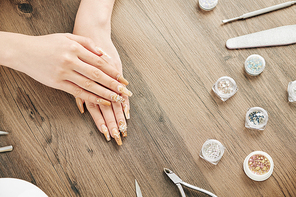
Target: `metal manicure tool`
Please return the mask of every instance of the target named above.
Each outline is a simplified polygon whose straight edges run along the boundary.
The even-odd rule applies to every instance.
[[[280,4],[265,8],[255,11],[244,14],[238,17],[237,17],[230,19],[222,20],[222,23],[226,23],[242,19],[245,19],[256,16],[266,13],[270,12],[284,8],[291,6],[295,4],[296,4],[296,1],[291,1],[284,3]]]
[[[251,48],[258,47],[275,46],[282,45],[288,45],[296,43],[296,25],[289,25],[287,26],[283,26],[271,29],[258,32],[241,36],[227,40],[226,45],[228,49]]]
[[[9,145],[11,146],[0,147],[0,154],[1,152],[5,152],[12,151],[13,150],[13,146]],[[7,135],[8,133],[9,132],[1,131],[0,130],[0,135]]]
[[[137,180],[135,180],[136,192],[137,197],[143,197],[139,186]]]
[[[164,171],[167,175],[177,186],[180,192],[182,197],[186,197],[185,193],[182,187],[182,185],[186,186],[187,187],[204,193],[210,195],[208,196],[217,197],[216,195],[204,189],[194,186],[183,181],[174,173],[170,170],[166,168],[164,168]]]

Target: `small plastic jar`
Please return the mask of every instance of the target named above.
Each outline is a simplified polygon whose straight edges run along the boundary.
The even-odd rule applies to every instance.
[[[224,77],[219,78],[213,86],[212,89],[216,94],[222,101],[225,101],[231,97],[237,92],[238,88],[235,81],[230,77],[226,76],[222,76]]]
[[[200,157],[211,163],[215,165],[219,164],[218,163],[221,159],[224,153],[225,148],[218,140],[212,139],[208,139],[203,145],[201,150],[200,153]]]
[[[288,93],[288,101],[291,102],[296,102],[296,81],[293,81],[289,83],[288,86],[288,91],[287,89]]]
[[[268,121],[268,115],[267,111],[260,107],[251,107],[253,108],[249,108],[246,114],[245,127],[247,128],[260,130],[264,130]]]
[[[269,178],[271,175],[273,171],[274,165],[274,163],[270,155],[269,156],[266,152],[260,151],[255,151],[251,153],[245,158],[243,165],[243,168],[246,175],[251,179],[255,181],[263,181]]]
[[[245,62],[245,69],[246,73],[247,73],[252,76],[256,76],[262,73],[265,67],[265,63],[266,65],[264,58],[262,56],[255,54],[253,54],[248,57]]]
[[[213,10],[216,6],[218,4],[218,0],[199,0],[199,6],[202,10],[209,11]]]

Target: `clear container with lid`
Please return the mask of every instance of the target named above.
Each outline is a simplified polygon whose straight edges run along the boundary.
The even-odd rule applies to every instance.
[[[249,108],[246,114],[245,127],[248,128],[253,129],[264,130],[268,121],[268,115],[267,111],[260,107],[251,107],[253,108]]]
[[[252,76],[256,76],[262,73],[264,69],[266,64],[264,58],[261,56],[257,54],[253,54],[248,57],[245,62],[245,70],[248,74]]]
[[[235,81],[230,77],[226,76],[222,76],[224,77],[219,78],[213,86],[212,89],[216,94],[222,101],[225,101],[231,97],[237,92],[238,88]]]
[[[221,159],[224,153],[225,148],[218,140],[212,139],[208,139],[203,145],[201,150],[200,153],[200,157],[211,163],[215,165],[219,164],[218,163]]]
[[[288,101],[291,102],[296,102],[296,80],[291,82],[290,82],[288,86],[288,91],[287,89],[288,93]]]
[[[218,4],[218,0],[199,0],[199,6],[202,10],[209,11],[213,10],[216,6]]]
[[[274,163],[270,155],[265,152],[261,151],[255,151],[251,153],[245,158],[243,165],[243,168],[246,175],[251,179],[255,181],[263,181],[269,178],[271,175],[273,171],[274,165]]]

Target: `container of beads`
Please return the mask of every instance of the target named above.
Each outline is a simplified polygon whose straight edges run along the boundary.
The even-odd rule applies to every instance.
[[[200,152],[200,157],[211,163],[215,165],[219,164],[218,163],[221,159],[224,153],[225,147],[217,140],[213,139],[209,139],[203,144],[202,149]]]
[[[264,58],[262,56],[255,54],[253,54],[248,57],[245,62],[245,70],[248,74],[252,76],[256,76],[262,73],[265,67],[265,63],[266,65]]]
[[[222,101],[225,101],[231,97],[237,92],[238,88],[235,81],[230,77],[226,76],[222,76],[224,77],[219,78],[213,86],[212,89],[216,94]]]
[[[209,11],[214,9],[218,3],[218,0],[199,0],[199,6],[202,10]]]
[[[274,163],[270,155],[265,152],[261,151],[255,151],[251,153],[245,158],[243,165],[243,168],[246,175],[251,179],[257,181],[263,181],[269,178],[271,175],[273,171],[274,165]]]
[[[245,127],[248,128],[253,129],[264,130],[268,121],[268,115],[267,111],[260,107],[251,107],[253,108],[249,108],[246,114]]]
[[[288,84],[288,101],[291,102],[296,102],[296,80],[291,82]]]

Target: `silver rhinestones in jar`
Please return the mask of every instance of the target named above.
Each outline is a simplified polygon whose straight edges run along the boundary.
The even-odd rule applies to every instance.
[[[214,139],[209,139],[203,144],[202,149],[200,153],[200,157],[211,163],[215,165],[219,164],[218,163],[221,159],[224,153],[224,151],[225,147],[218,141]]]
[[[219,78],[213,86],[212,89],[222,101],[225,101],[231,97],[236,93],[238,89],[236,83],[233,78],[226,76],[222,76],[224,77]]]
[[[248,110],[246,114],[245,127],[248,128],[253,129],[264,130],[264,129],[266,126],[268,119],[268,115],[267,111],[262,108],[258,107],[253,107]]]

